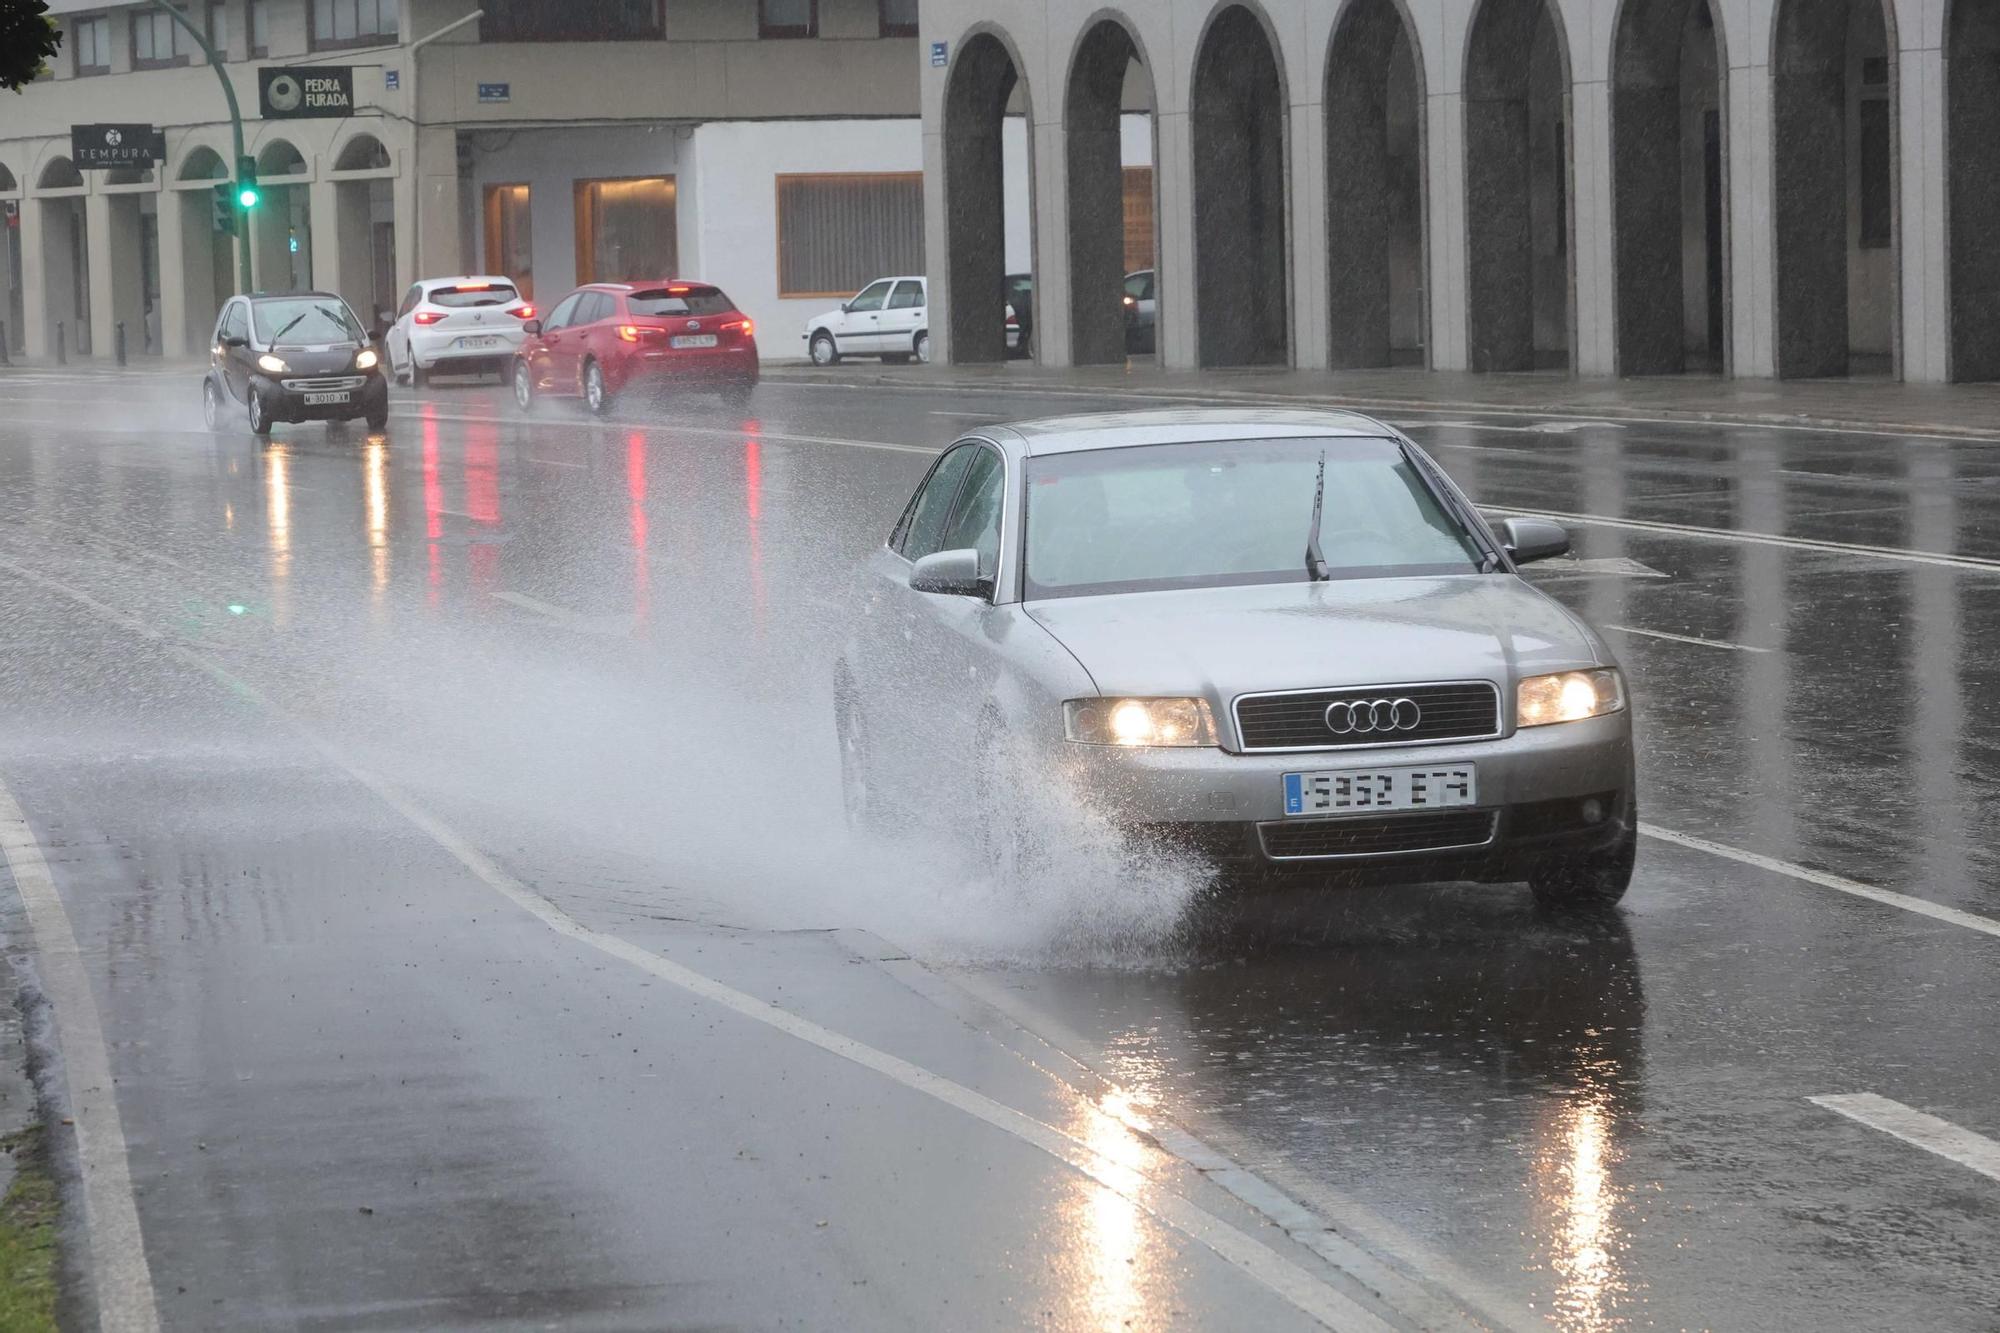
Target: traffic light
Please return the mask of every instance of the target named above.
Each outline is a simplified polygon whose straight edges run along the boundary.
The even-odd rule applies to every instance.
[[[213,230],[218,233],[233,236],[237,233],[236,205],[233,186],[227,181],[212,185],[211,193]]]
[[[236,187],[236,204],[245,211],[258,207],[261,197],[257,179],[257,165],[254,157],[246,155],[239,157]]]

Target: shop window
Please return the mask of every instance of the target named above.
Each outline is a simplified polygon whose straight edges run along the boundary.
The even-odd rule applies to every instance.
[[[758,0],[759,22],[759,35],[763,38],[809,38],[817,36],[818,0]]]
[[[110,65],[110,20],[102,15],[72,20],[65,36],[72,47],[75,73],[78,77],[108,73]]]
[[[399,0],[312,0],[311,47],[315,50],[382,45],[396,42],[398,36],[397,10]]]
[[[678,270],[675,178],[655,177],[575,181],[576,259],[578,284],[672,277]]]
[[[923,233],[923,185],[921,172],[777,176],[779,295],[783,297],[844,297],[884,274],[922,273],[925,269]]]
[[[878,25],[879,35],[885,38],[894,37],[916,37],[918,33],[918,0],[878,0]]]
[[[526,184],[500,184],[486,186],[484,201],[485,223],[485,273],[513,279],[524,298],[533,299],[531,204],[531,187]]]
[[[483,42],[531,42],[657,40],[663,36],[662,0],[569,0],[558,6],[543,0],[485,0],[479,33]]]
[[[1123,201],[1124,267],[1127,272],[1153,268],[1154,261],[1154,223],[1153,172],[1150,166],[1123,167]]]

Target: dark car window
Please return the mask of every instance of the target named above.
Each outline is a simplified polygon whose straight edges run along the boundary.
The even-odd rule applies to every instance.
[[[955,508],[938,545],[939,550],[977,549],[979,556],[979,568],[982,573],[992,573],[997,563],[1005,475],[1004,460],[995,449],[979,447],[965,477]]]
[[[609,318],[613,312],[613,300],[608,294],[601,292],[588,292],[579,306],[575,321],[579,325],[595,324]]]
[[[575,315],[585,293],[573,293],[558,303],[545,322],[543,331],[550,332],[566,327],[575,321]]]
[[[1326,459],[1320,548],[1335,579],[1477,573],[1482,551],[1476,539],[1452,516],[1396,440],[1367,438],[1229,440],[1039,455],[1028,462],[1025,561],[1029,598],[1305,581],[1305,552],[1320,459]]]
[[[406,316],[415,308],[422,296],[422,288],[418,285],[413,285],[407,293],[398,311],[398,319]]]
[[[240,302],[233,302],[227,308],[223,316],[221,326],[221,335],[225,337],[248,337],[248,330],[246,312],[244,304]]]
[[[431,304],[445,308],[476,308],[507,305],[519,298],[515,288],[506,284],[492,284],[483,286],[454,286],[434,288],[428,298]]]
[[[904,557],[913,561],[943,548],[938,543],[953,502],[965,473],[981,447],[974,444],[964,444],[956,447],[940,459],[914,499],[910,508],[900,550]]]
[[[922,307],[925,303],[922,283],[907,280],[897,284],[887,304],[888,309],[902,309]]]
[[[881,280],[866,287],[849,302],[847,308],[850,313],[862,313],[880,310],[892,284],[887,280]]]
[[[1152,293],[1153,275],[1151,271],[1142,271],[1127,275],[1124,286],[1126,294],[1137,300],[1151,299]]]
[[[653,288],[635,291],[626,297],[626,308],[633,316],[705,316],[731,313],[735,307],[728,297],[718,289],[710,286],[675,286],[665,288]]]
[[[343,301],[335,296],[262,299],[253,303],[252,319],[260,345],[302,345],[364,341],[363,334]]]

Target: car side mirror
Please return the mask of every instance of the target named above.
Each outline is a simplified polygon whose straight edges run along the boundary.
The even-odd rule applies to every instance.
[[[914,562],[909,582],[913,591],[936,594],[968,596],[985,596],[991,591],[992,581],[981,576],[978,551],[971,549],[960,549],[931,553]]]
[[[1510,517],[1502,521],[1500,536],[1510,558],[1518,565],[1566,555],[1571,549],[1569,534],[1561,525],[1548,520],[1529,517]]]
[[[539,336],[543,330],[542,322],[538,319],[531,318],[522,323],[523,332],[529,336]]]
[[[221,341],[223,346],[227,348],[242,348],[250,345],[247,336],[238,335],[227,335]]]

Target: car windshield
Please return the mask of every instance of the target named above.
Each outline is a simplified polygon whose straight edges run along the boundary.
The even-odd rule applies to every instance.
[[[1034,457],[1028,462],[1025,522],[1025,579],[1029,598],[1307,580],[1306,549],[1320,458],[1326,458],[1320,544],[1334,579],[1477,572],[1480,545],[1446,509],[1397,442],[1386,439],[1334,438],[1204,442],[1096,450]]]
[[[717,288],[705,286],[674,287],[636,290],[627,296],[628,310],[635,316],[673,316],[677,315],[704,316],[728,313],[734,309],[732,302]]]
[[[432,290],[427,300],[433,305],[446,308],[474,308],[506,305],[517,299],[518,293],[513,286],[505,284],[445,287]]]
[[[264,345],[303,345],[362,341],[362,332],[343,301],[332,297],[302,298],[255,301],[252,306],[257,340]]]

